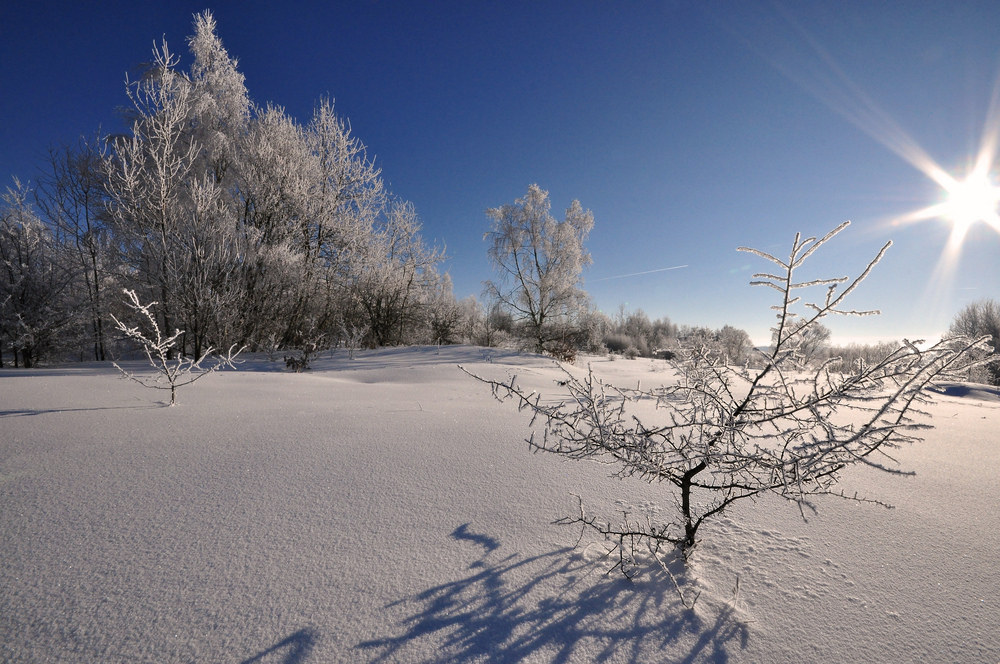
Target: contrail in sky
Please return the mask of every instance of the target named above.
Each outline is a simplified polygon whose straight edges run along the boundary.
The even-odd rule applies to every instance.
[[[689,267],[688,265],[678,265],[680,266],[675,266],[639,272],[614,276],[606,277],[598,279],[588,280],[587,283],[594,283],[609,280],[644,275],[661,272],[679,269]]]

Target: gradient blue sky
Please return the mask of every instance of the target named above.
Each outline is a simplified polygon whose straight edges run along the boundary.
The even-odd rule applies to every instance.
[[[415,203],[428,239],[446,243],[457,297],[480,293],[482,281],[491,277],[482,236],[489,226],[483,210],[520,198],[532,182],[548,190],[558,215],[575,198],[595,213],[587,288],[599,308],[612,314],[621,302],[682,324],[744,327],[757,341],[767,340],[773,291],[748,287],[749,275],[768,264],[734,249],[742,244],[785,255],[796,231],[819,236],[849,218],[854,225],[817,257],[807,276],[855,275],[889,238],[896,244],[853,302],[858,308],[882,308],[882,317],[828,321],[838,340],[939,335],[962,305],[982,297],[1000,298],[1000,235],[985,223],[972,226],[952,269],[938,269],[951,227],[941,218],[905,225],[894,220],[941,200],[943,189],[899,154],[916,144],[948,173],[964,174],[980,143],[1000,67],[1000,2],[759,3],[467,2],[202,2],[34,2],[6,5],[0,18],[0,177],[31,179],[47,147],[97,130],[121,130],[116,108],[126,104],[125,73],[149,57],[153,43],[163,37],[184,57],[193,13],[211,8],[228,52],[238,58],[253,101],[274,102],[305,122],[319,97],[328,94],[375,157],[394,193]],[[683,265],[681,269],[622,276]]]

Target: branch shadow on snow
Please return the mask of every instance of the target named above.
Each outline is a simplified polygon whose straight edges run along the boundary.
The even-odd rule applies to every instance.
[[[269,648],[258,653],[252,657],[244,660],[240,664],[263,664],[267,663],[282,664],[305,664],[308,657],[317,639],[313,630],[306,628],[298,631]]]
[[[450,535],[453,539],[470,541],[483,546],[487,554],[495,550],[500,546],[499,541],[494,538],[487,535],[474,533],[468,530],[470,523],[465,523],[456,528]]]
[[[113,410],[147,410],[162,407],[162,404],[149,404],[147,405],[123,406],[93,407],[91,408],[60,408],[38,409],[20,409],[0,410],[0,418],[15,417],[23,417],[40,415],[62,413]]]
[[[616,571],[605,575],[606,566],[589,560],[577,550],[565,548],[531,557],[497,554],[500,544],[494,537],[471,532],[465,523],[450,534],[454,540],[483,546],[483,555],[469,566],[469,575],[387,605],[387,611],[405,610],[406,616],[399,624],[401,634],[358,643],[356,649],[370,651],[373,662],[401,661],[418,662],[514,662],[537,656],[552,662],[622,660],[631,662],[662,661],[667,652],[677,662],[728,663],[731,649],[745,647],[750,636],[746,626],[726,610],[691,610],[682,606],[671,583],[660,570],[650,570],[638,581],[628,581]],[[435,656],[419,658],[429,644],[434,644]]]

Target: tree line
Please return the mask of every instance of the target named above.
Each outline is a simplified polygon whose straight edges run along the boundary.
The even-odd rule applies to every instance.
[[[251,101],[236,62],[223,48],[210,12],[195,16],[194,35],[187,40],[193,62],[185,72],[164,40],[140,76],[128,82],[130,133],[100,137],[52,150],[32,189],[14,180],[0,206],[0,361],[29,367],[48,355],[74,353],[97,360],[107,359],[114,340],[109,330],[110,315],[123,312],[123,289],[135,290],[143,302],[156,301],[157,322],[166,331],[183,330],[178,349],[196,356],[206,347],[313,348],[335,344],[340,337],[359,333],[372,345],[431,340],[457,310],[449,278],[436,269],[444,257],[442,248],[428,245],[420,235],[421,225],[413,205],[392,195],[365,149],[330,100],[320,100],[310,121],[301,125],[277,105],[257,106]]]
[[[277,106],[252,103],[236,60],[225,51],[210,11],[195,16],[193,35],[187,41],[192,63],[186,70],[164,40],[137,78],[126,81],[128,133],[95,136],[53,149],[30,187],[15,179],[0,201],[0,364],[29,367],[50,356],[105,361],[128,346],[112,320],[130,313],[125,290],[149,307],[164,335],[179,330],[175,352],[200,358],[206,348],[244,347],[252,351],[297,351],[303,355],[342,344],[380,346],[408,343],[473,343],[483,345],[514,345],[568,359],[579,349],[594,351],[610,347],[630,355],[649,355],[677,333],[668,323],[652,334],[632,316],[632,334],[618,350],[626,328],[595,310],[582,286],[582,270],[591,262],[584,243],[593,224],[593,215],[574,200],[562,222],[552,216],[547,192],[533,184],[523,199],[485,211],[492,224],[485,237],[496,277],[485,284],[483,303],[472,297],[456,302],[449,275],[439,273],[444,249],[426,244],[414,205],[392,195],[366,149],[328,99],[321,100],[305,125]]]

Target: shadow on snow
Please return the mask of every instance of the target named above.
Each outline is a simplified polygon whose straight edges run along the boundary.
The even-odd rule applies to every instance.
[[[400,624],[402,634],[358,643],[357,649],[378,651],[371,661],[478,662],[517,662],[529,657],[541,657],[551,662],[625,660],[630,662],[661,661],[669,653],[673,661],[727,663],[731,647],[745,647],[750,633],[726,608],[705,619],[701,607],[693,611],[682,606],[670,581],[658,570],[644,573],[643,580],[629,581],[616,572],[604,575],[602,567],[569,548],[524,559],[515,553],[501,558],[490,555],[501,546],[495,538],[469,531],[469,524],[462,524],[450,537],[482,546],[485,552],[468,569],[472,572],[464,578],[430,588],[417,595],[389,604],[386,609],[404,607],[409,614]],[[419,661],[410,649],[423,650],[429,642],[435,645],[436,655]]]
[[[241,662],[241,664],[263,664],[268,661],[277,664],[305,664],[317,638],[311,629],[306,628],[298,631],[271,647]]]
[[[0,418],[13,417],[23,417],[50,414],[62,413],[95,411],[112,410],[147,410],[162,407],[162,404],[151,404],[147,405],[125,406],[91,407],[93,408],[63,408],[37,409],[22,409],[0,410]]]

